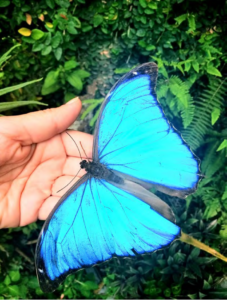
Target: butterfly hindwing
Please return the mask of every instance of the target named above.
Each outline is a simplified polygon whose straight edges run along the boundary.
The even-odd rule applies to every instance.
[[[180,233],[179,227],[163,217],[155,211],[147,204],[134,195],[134,189],[129,187],[127,192],[109,183],[103,179],[90,178],[86,175],[80,182],[73,187],[70,192],[60,201],[52,214],[46,222],[37,245],[36,267],[40,284],[43,291],[49,291],[53,290],[64,280],[66,276],[76,270],[102,262],[114,256],[133,256],[137,253],[140,254],[156,250],[171,243]],[[151,196],[150,203],[154,199]]]
[[[162,185],[168,189],[173,190],[172,194],[183,197],[195,190],[199,177],[199,168],[197,159],[183,140],[179,133],[169,124],[157,100],[156,95],[154,90],[157,76],[157,66],[153,63],[147,63],[134,69],[123,77],[111,90],[104,101],[98,121],[95,133],[94,158],[98,160],[109,168],[121,173],[125,174],[128,179],[135,180],[141,184],[155,184],[158,186]]]

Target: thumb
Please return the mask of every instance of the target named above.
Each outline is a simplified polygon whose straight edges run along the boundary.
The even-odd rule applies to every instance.
[[[33,143],[41,142],[47,140],[60,133],[67,129],[75,120],[79,114],[81,109],[81,102],[79,98],[75,98],[68,103],[57,108],[53,108],[35,112],[30,113],[18,116],[0,117],[0,126],[1,134],[3,134],[9,138],[19,141],[23,145],[29,145]]]

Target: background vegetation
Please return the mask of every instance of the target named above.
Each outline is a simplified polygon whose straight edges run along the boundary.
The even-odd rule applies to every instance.
[[[121,75],[137,64],[149,61],[155,61],[159,67],[157,94],[169,119],[182,133],[184,138],[201,159],[201,169],[204,176],[196,192],[185,200],[159,195],[170,204],[176,213],[177,222],[185,232],[190,234],[226,255],[227,243],[227,194],[226,179],[227,119],[225,115],[227,83],[226,77],[227,47],[225,38],[227,29],[225,1],[195,0],[111,0],[107,1],[63,0],[42,0],[38,1],[16,0],[0,0],[0,57],[0,112],[7,115],[24,113],[41,108],[40,104],[45,103],[52,107],[57,106],[77,95],[81,95],[84,100],[85,108],[82,118],[89,116],[90,126],[88,130],[92,131],[99,112],[100,104],[108,91]],[[213,298],[223,299],[227,297],[227,264],[176,240],[169,248],[132,259],[116,259],[70,276],[66,280],[53,294],[43,294],[39,287],[35,274],[34,259],[35,243],[42,224],[38,222],[22,228],[0,230],[0,297],[8,299],[13,298],[126,298],[188,298],[192,299]],[[13,46],[18,44],[9,54],[3,55]],[[30,81],[45,78],[30,85]],[[18,87],[13,86],[26,83]]]

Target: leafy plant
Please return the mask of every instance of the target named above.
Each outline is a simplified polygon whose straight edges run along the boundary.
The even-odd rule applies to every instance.
[[[0,112],[6,111],[15,108],[28,105],[46,105],[44,103],[32,100],[28,101],[24,101],[6,102],[0,103]],[[41,80],[43,78],[39,79],[24,83],[9,87],[1,89],[0,90],[0,96],[2,96],[8,93],[12,92],[16,90],[21,89],[26,86],[37,82]],[[6,61],[12,56],[10,55],[9,54],[17,47],[21,45],[17,44],[14,46],[4,54],[0,57],[0,65],[1,71],[3,71],[3,67],[2,64],[7,62]],[[0,74],[0,78],[3,78],[4,76],[4,72],[1,72]]]

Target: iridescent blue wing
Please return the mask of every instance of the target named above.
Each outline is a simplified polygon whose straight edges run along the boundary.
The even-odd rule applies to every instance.
[[[120,256],[133,256],[139,253],[151,252],[169,244],[180,235],[180,228],[168,220],[152,209],[148,203],[159,201],[157,197],[143,188],[139,186],[135,196],[136,183],[125,182],[123,186],[124,190],[105,181],[89,177],[89,175],[85,175],[59,202],[45,223],[37,244],[36,259],[36,263],[37,273],[42,290],[46,292],[54,290],[65,278],[69,274],[76,270],[93,265],[111,258],[115,255]]]
[[[93,153],[93,159],[99,161],[110,169],[120,172],[122,177],[141,184],[147,188],[154,186],[159,190],[168,194],[183,197],[195,190],[199,177],[199,168],[198,161],[180,135],[168,122],[157,100],[155,92],[155,87],[157,75],[157,66],[153,63],[147,63],[134,69],[123,77],[111,90],[104,101],[97,124],[95,133]]]

